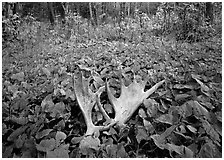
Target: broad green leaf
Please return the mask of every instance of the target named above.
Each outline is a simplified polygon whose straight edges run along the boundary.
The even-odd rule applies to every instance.
[[[96,118],[96,123],[102,120],[103,120],[103,116],[101,112],[97,111],[94,113]]]
[[[19,136],[15,141],[15,148],[19,148],[17,149],[22,148],[23,144],[24,144],[24,140],[26,140],[21,136]],[[24,135],[24,134],[23,133],[23,135]]]
[[[116,130],[112,127],[110,127],[109,132],[111,135],[117,135],[117,134]]]
[[[143,119],[143,122],[144,126],[149,133],[153,133],[155,130],[155,129],[151,123],[152,122],[146,121],[148,120]]]
[[[169,114],[164,114],[162,115],[156,119],[158,121],[162,123],[166,123],[172,125],[173,123],[173,115]]]
[[[111,145],[106,146],[106,151],[108,155],[108,157],[112,158],[116,158],[117,154],[117,145],[113,144]]]
[[[182,158],[193,158],[194,156],[194,152],[190,149],[188,147],[184,146],[184,150],[183,153]]]
[[[219,134],[217,132],[209,122],[205,120],[202,120],[202,124],[204,129],[209,136],[210,136],[212,140],[220,142]]]
[[[65,104],[62,102],[60,102],[56,104],[55,105],[51,111],[51,115],[52,117],[56,117],[57,115],[57,114],[61,116],[63,116],[65,111]]]
[[[193,101],[190,101],[186,102],[182,105],[179,107],[178,106],[179,113],[181,116],[185,118],[191,116],[193,112],[193,109],[191,108],[193,108],[191,104],[192,102]]]
[[[29,103],[27,98],[25,97],[21,97],[23,98],[20,98],[16,101],[12,107],[13,109],[22,111],[23,110],[28,108],[27,105],[28,107],[28,103]]]
[[[67,137],[67,136],[64,132],[58,131],[57,132],[55,137],[56,141],[56,145],[59,146]]]
[[[68,155],[69,151],[69,150],[62,148],[58,147],[60,148],[56,148],[55,150],[51,151],[47,151],[46,158],[69,158],[69,153]]]
[[[209,87],[207,87],[204,83],[200,81],[196,75],[192,74],[192,78],[196,80],[199,85],[201,86],[201,90],[205,95],[210,96],[209,91],[210,90]]]
[[[92,136],[86,136],[88,137],[84,137],[84,139],[82,139],[79,146],[82,153],[86,153],[86,150],[89,148],[96,150],[99,150],[100,142],[101,141],[97,138],[93,138]]]
[[[147,109],[147,115],[148,113],[149,117],[153,117],[156,116],[156,115],[158,111],[158,107],[157,109],[158,105],[158,104],[155,100],[148,98],[149,99],[145,99],[143,102],[144,105]]]
[[[76,144],[80,143],[80,141],[85,137],[82,136],[80,137],[73,137],[71,141],[72,144]]]
[[[112,145],[113,143],[113,139],[109,137],[110,138],[104,138],[103,141],[103,145],[107,146],[108,145]]]
[[[12,154],[14,147],[14,143],[13,145],[7,146],[5,150],[4,150],[2,154],[2,158],[9,158],[13,155]]]
[[[48,135],[53,129],[45,129],[45,130],[38,132],[37,133],[35,137],[37,138],[35,139],[40,139]]]
[[[165,139],[158,134],[154,134],[156,135],[152,135],[150,136],[153,140],[156,146],[160,148],[160,149],[164,149],[166,145],[165,144]]]
[[[104,104],[104,108],[107,113],[109,114],[113,113],[113,109],[111,104],[107,103],[108,104]]]
[[[138,132],[136,138],[139,144],[141,141],[142,140],[148,140],[149,135],[147,134],[146,130],[142,128],[138,128]]]
[[[198,116],[199,117],[203,116],[207,119],[210,120],[210,116],[208,110],[197,102],[198,101],[189,101],[189,104],[192,106],[194,115]]]
[[[12,122],[22,125],[24,125],[28,123],[28,119],[25,117],[17,117],[13,115],[12,116],[10,119]],[[8,116],[6,119],[9,118]]]
[[[215,114],[217,119],[221,122],[222,122],[222,112],[216,112]]]
[[[32,154],[35,154],[31,152],[35,152],[32,150],[24,150],[26,151],[22,151],[22,156],[17,158],[32,158],[30,157],[34,158],[36,157],[32,157]]]
[[[145,119],[147,117],[145,111],[141,108],[140,107],[138,114],[142,119]]]
[[[206,96],[203,95],[201,95],[197,97],[197,100],[200,104],[208,109],[212,109],[211,110],[215,108],[210,102],[210,98],[209,100]]]
[[[175,125],[172,126],[166,129],[167,130],[160,135],[162,139],[164,139],[169,136],[170,136],[170,135],[174,130],[177,126]]]
[[[117,158],[127,158],[128,156],[127,152],[126,152],[124,147],[122,143],[121,143],[117,145]]]
[[[183,148],[184,150],[183,146],[179,146],[174,144],[167,143],[166,146],[166,148],[170,151],[174,151],[180,155],[184,154],[183,153]]]
[[[19,135],[20,135],[29,127],[27,126],[23,126],[19,128],[12,132],[7,139],[9,141],[15,141]]]
[[[52,95],[50,94],[48,95],[44,98],[44,99],[41,104],[42,109],[47,112],[49,112],[54,108],[54,104],[52,99]]]
[[[211,142],[209,142],[205,144],[201,147],[201,149],[199,153],[199,157],[202,158],[218,158],[222,157],[222,155],[219,151],[217,147]]]
[[[75,100],[75,96],[74,92],[69,89],[67,89],[65,95],[66,95],[65,99],[70,98],[74,101]]]
[[[2,123],[2,135],[3,135],[7,133],[9,129],[7,127],[5,123]]]
[[[41,144],[36,144],[37,151],[38,150],[44,152],[50,151],[54,149],[56,145],[56,143],[55,139],[51,138],[52,139],[43,140],[39,143]]]

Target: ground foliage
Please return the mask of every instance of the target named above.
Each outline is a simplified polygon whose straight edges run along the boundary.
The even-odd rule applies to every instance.
[[[37,21],[31,17],[16,21],[16,25],[7,20],[3,22],[9,25],[4,35],[12,38],[3,39],[2,84],[2,127],[3,157],[129,157],[221,157],[222,147],[222,95],[221,82],[222,78],[221,65],[221,40],[220,36],[214,36],[205,41],[195,43],[177,42],[172,39],[161,36],[157,37],[152,34],[144,34],[135,22],[128,21],[131,25],[113,27],[108,24],[93,28],[89,27],[86,21],[82,20],[77,16],[70,16],[65,26],[56,25],[53,30],[45,23]],[[86,70],[90,70],[92,74],[87,76],[92,76],[91,85],[92,90],[96,90],[101,86],[105,85],[106,80],[110,80],[110,86],[115,96],[119,96],[120,92],[119,76],[124,75],[125,84],[129,85],[133,79],[133,73],[140,79],[150,74],[150,78],[145,89],[149,88],[159,81],[165,79],[167,80],[154,94],[147,98],[123,128],[112,127],[108,130],[101,132],[97,140],[89,139],[89,149],[83,149],[78,146],[87,128],[74,94],[73,81],[73,76],[78,66]],[[100,98],[102,105],[111,118],[115,115],[108,99],[107,95],[104,91]],[[95,125],[101,124],[103,120],[102,114],[98,110],[93,110],[92,117]],[[79,31],[75,26],[79,20]]]

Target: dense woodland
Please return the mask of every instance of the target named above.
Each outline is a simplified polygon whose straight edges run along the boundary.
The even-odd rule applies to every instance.
[[[77,158],[81,157],[112,158],[134,158],[138,157],[169,158],[222,158],[222,38],[222,2],[216,2],[109,2],[2,2],[2,158]]]

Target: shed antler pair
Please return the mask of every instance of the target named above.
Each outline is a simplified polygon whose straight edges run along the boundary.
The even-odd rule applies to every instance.
[[[144,91],[145,86],[148,80],[148,78],[138,83],[135,77],[133,81],[130,85],[126,87],[122,79],[121,80],[121,94],[119,98],[115,98],[112,94],[108,82],[106,82],[106,90],[110,101],[114,109],[115,113],[115,118],[113,119],[109,117],[102,106],[100,102],[100,98],[101,93],[105,90],[104,86],[98,89],[98,91],[94,93],[89,87],[89,82],[91,77],[87,78],[84,77],[83,74],[84,71],[80,70],[79,72],[74,75],[74,89],[77,100],[80,108],[84,116],[85,122],[87,126],[87,130],[85,136],[92,135],[98,135],[95,133],[99,133],[99,131],[105,130],[117,123],[120,126],[125,124],[129,120],[132,115],[138,108],[143,101],[145,99],[153,93],[157,88],[163,84],[165,80],[161,81],[153,86],[153,87],[145,92]],[[100,111],[104,117],[106,121],[105,125],[101,126],[95,126],[92,121],[92,117],[91,116],[93,107],[97,104]]]

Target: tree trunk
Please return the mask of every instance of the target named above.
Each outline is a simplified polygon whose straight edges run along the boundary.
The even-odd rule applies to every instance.
[[[127,2],[128,6],[128,14],[127,12],[129,18],[130,16],[130,8],[131,2]]]
[[[18,5],[19,2],[15,2],[12,9],[12,13],[15,14],[18,12],[18,7],[19,3]]]
[[[92,23],[93,24],[94,24],[93,15],[91,2],[89,2],[89,10],[90,16],[90,20]]]
[[[62,3],[63,2],[59,2],[58,5],[58,9],[60,13],[62,22],[64,25],[65,21],[65,8]]]
[[[3,2],[5,3],[3,11],[3,15],[7,18],[9,17],[10,6],[8,2]]]
[[[213,6],[212,2],[206,2],[206,8],[205,13],[206,21],[212,23],[213,23],[213,18],[214,20],[213,13]]]
[[[49,18],[52,25],[54,25],[55,21],[54,16],[53,3],[54,2],[47,2],[48,6],[49,14]]]

